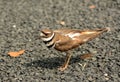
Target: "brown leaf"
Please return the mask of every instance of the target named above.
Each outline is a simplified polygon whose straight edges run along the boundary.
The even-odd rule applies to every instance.
[[[79,57],[82,59],[90,59],[93,55],[90,53],[86,54],[84,54]]]
[[[90,9],[93,9],[97,7],[94,5],[89,6]]]
[[[58,21],[56,22],[62,25],[65,25],[65,22],[63,21]]]
[[[24,50],[19,50],[21,51],[13,52],[9,52],[8,55],[10,55],[12,57],[17,57],[21,55],[26,51]]]

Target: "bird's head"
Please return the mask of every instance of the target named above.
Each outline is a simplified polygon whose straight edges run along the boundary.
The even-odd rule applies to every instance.
[[[44,41],[50,41],[54,36],[54,32],[52,30],[48,29],[44,28],[46,29],[42,29],[40,35],[41,39]]]

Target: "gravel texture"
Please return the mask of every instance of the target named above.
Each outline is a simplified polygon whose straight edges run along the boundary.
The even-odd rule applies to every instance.
[[[120,82],[120,0],[0,0],[0,82]],[[44,27],[47,27],[51,29],[55,29],[64,27],[68,28],[83,29],[93,29],[106,27],[110,27],[111,31],[103,34],[99,37],[83,45],[78,48],[73,50],[73,55],[69,65],[68,69],[62,72],[57,69],[63,62],[65,54],[60,52],[53,49],[48,49],[40,39],[39,35],[40,31],[39,30]],[[18,51],[23,49],[26,50],[24,54],[20,56],[15,58],[11,57],[7,54],[10,51]],[[79,56],[86,52],[90,52],[94,53],[93,59],[85,60],[81,60]],[[59,21],[65,22],[60,25]]]

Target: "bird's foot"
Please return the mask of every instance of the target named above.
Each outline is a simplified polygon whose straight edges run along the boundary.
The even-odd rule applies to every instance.
[[[68,65],[66,64],[64,64],[58,68],[58,70],[63,71],[66,69],[67,69]]]

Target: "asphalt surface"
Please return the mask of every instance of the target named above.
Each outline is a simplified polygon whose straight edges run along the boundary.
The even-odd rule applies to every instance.
[[[120,0],[0,0],[0,82],[120,82]],[[53,49],[48,49],[41,40],[39,36],[40,32],[39,29],[46,27],[51,29],[64,28],[62,27],[77,29],[94,29],[99,28],[110,27],[111,31],[103,34],[99,37],[83,45],[78,48],[73,50],[72,60],[71,58],[70,64],[66,70],[62,72],[57,69],[64,61],[65,54],[60,52]],[[13,51],[18,51],[24,49],[26,53],[16,58],[8,56],[8,52]],[[84,60],[80,59],[80,55],[89,52],[94,53],[93,58]]]

